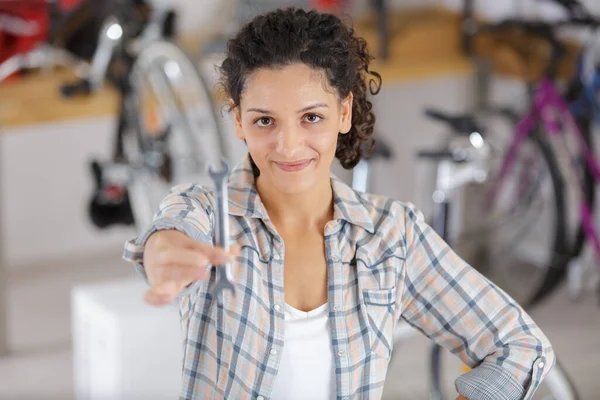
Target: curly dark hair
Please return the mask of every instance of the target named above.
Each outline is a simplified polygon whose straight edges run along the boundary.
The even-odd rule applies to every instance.
[[[363,156],[363,150],[367,147],[370,154],[374,145],[373,137],[375,118],[371,102],[367,97],[367,89],[373,96],[379,92],[381,85],[381,75],[369,69],[369,64],[373,57],[368,53],[366,40],[355,36],[354,29],[346,25],[339,17],[330,14],[293,8],[278,9],[256,17],[242,28],[227,44],[226,58],[221,65],[221,84],[226,94],[232,101],[231,109],[239,106],[246,77],[257,69],[290,65],[296,63],[303,63],[313,68],[324,72],[331,87],[335,89],[340,98],[345,98],[351,91],[353,95],[352,118],[352,128],[348,133],[339,135],[335,155],[345,169],[352,169]]]

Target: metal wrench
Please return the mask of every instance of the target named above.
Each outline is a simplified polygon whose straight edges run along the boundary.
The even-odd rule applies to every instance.
[[[216,192],[215,192],[217,203],[217,215],[215,231],[215,246],[223,247],[225,251],[229,251],[228,197],[227,185],[230,169],[226,161],[221,160],[221,166],[220,170],[215,170],[209,165],[208,172],[215,185]],[[218,278],[213,290],[213,294],[217,299],[219,305],[223,305],[223,290],[231,290],[232,295],[235,295],[235,288],[232,282],[232,277],[230,263],[225,264],[217,267]]]

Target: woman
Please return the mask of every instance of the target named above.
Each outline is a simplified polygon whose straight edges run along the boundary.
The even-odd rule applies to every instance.
[[[231,239],[236,248],[230,254],[212,246],[215,218],[215,198],[211,191],[195,185],[176,186],[162,204],[152,227],[144,234],[126,244],[125,258],[135,263],[151,285],[145,300],[157,306],[179,300],[185,341],[182,398],[275,399],[380,399],[393,343],[392,334],[400,317],[449,350],[474,369],[455,381],[460,399],[529,399],[555,361],[547,338],[529,317],[512,299],[461,260],[424,221],[416,207],[376,195],[357,193],[329,173],[334,156],[348,169],[360,160],[364,143],[371,143],[375,119],[367,93],[366,77],[370,75],[371,95],[379,91],[380,76],[368,69],[370,59],[365,42],[333,15],[286,8],[257,17],[230,40],[222,67],[222,84],[231,100],[236,136],[246,142],[250,153],[233,171],[229,182]],[[226,291],[222,308],[210,293],[216,265],[234,259],[235,298]]]

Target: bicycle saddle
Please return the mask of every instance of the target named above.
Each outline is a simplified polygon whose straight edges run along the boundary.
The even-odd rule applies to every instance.
[[[453,132],[458,135],[469,135],[474,132],[477,132],[483,135],[484,131],[483,127],[479,125],[473,116],[468,114],[460,115],[450,115],[439,110],[426,108],[424,112],[427,117],[431,119],[443,122],[450,127]]]
[[[390,145],[379,136],[375,141],[375,145],[373,150],[371,154],[367,157],[368,151],[370,146],[367,143],[363,144],[363,154],[365,154],[364,158],[368,160],[375,159],[379,159],[388,160],[393,158],[393,152]]]

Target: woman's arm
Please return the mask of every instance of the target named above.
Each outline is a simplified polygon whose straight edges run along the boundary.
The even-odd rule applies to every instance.
[[[152,234],[162,230],[177,230],[199,243],[212,244],[212,204],[205,189],[199,186],[188,184],[182,184],[172,188],[170,192],[161,202],[150,227],[137,237],[126,242],[123,257],[127,261],[132,262],[139,274],[147,280],[146,273],[143,262],[145,245]],[[188,285],[180,294],[184,296],[195,291],[194,285]]]
[[[549,341],[532,319],[514,300],[458,257],[424,220],[422,213],[410,204],[405,207],[406,239],[406,258],[402,274],[404,285],[402,296],[402,318],[436,342],[461,358],[472,370],[456,379],[457,392],[470,400],[487,399],[498,399],[507,400],[530,399],[544,377],[554,364],[554,353]]]

